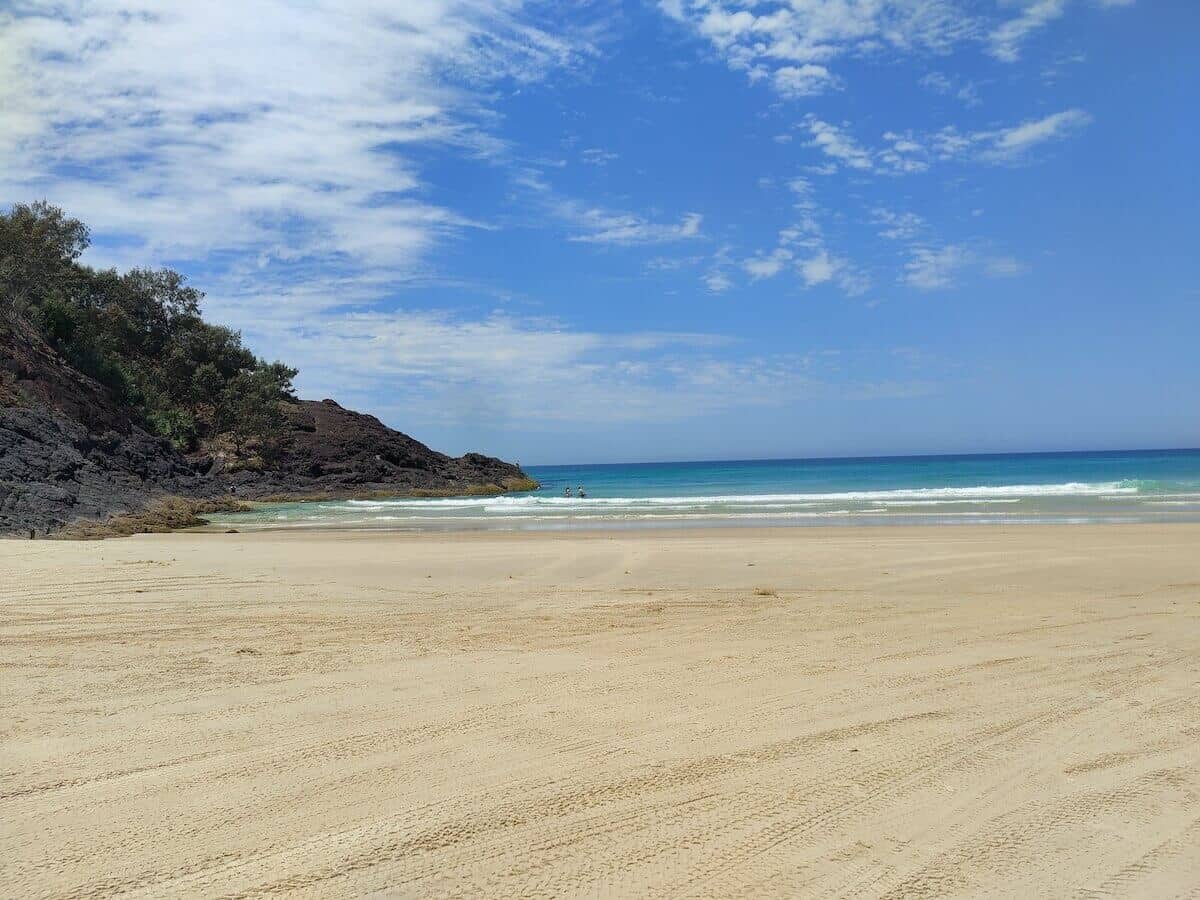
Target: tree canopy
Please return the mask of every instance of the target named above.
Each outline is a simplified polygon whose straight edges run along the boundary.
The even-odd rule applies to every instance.
[[[239,332],[203,321],[200,310],[203,293],[187,284],[184,276],[169,269],[97,270],[78,261],[91,242],[88,227],[47,202],[15,205],[0,217],[0,304],[8,314],[22,317],[75,367],[106,385],[140,423],[187,451],[224,438],[239,454],[251,449],[268,457],[282,434],[284,420],[280,402],[293,397],[292,382],[298,370],[279,362],[267,363],[244,346]]]

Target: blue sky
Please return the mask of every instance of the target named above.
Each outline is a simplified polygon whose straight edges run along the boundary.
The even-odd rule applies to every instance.
[[[1200,83],[1200,4],[1178,0],[793,0],[789,3],[692,0],[566,4],[505,2],[141,3],[8,3],[0,13],[0,203],[47,197],[94,226],[93,265],[173,265],[206,291],[208,317],[240,328],[256,351],[297,364],[304,396],[337,398],[447,451],[483,450],[527,463],[1200,445],[1200,266],[1197,234]]]

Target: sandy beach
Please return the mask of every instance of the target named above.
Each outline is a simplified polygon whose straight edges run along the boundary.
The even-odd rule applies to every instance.
[[[1200,897],[1200,525],[1080,526],[696,530],[680,532],[419,535],[348,533],[173,534],[94,543],[0,541],[3,717],[0,745],[0,894],[6,897],[350,895],[424,896]]]

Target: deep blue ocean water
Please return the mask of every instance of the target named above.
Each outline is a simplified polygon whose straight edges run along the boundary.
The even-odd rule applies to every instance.
[[[214,521],[239,527],[313,527],[417,529],[505,529],[675,527],[696,525],[958,523],[1040,523],[1168,521],[1200,521],[1200,450],[1170,450],[827,459],[693,462],[526,467],[543,485],[535,492],[494,497],[375,500],[283,504],[220,517]]]

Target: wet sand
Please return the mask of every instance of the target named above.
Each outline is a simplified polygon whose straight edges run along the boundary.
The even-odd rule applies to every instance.
[[[0,845],[0,896],[16,897],[275,895],[502,896],[1200,896],[1200,525],[717,529],[611,534],[175,534],[96,543],[0,541]]]

